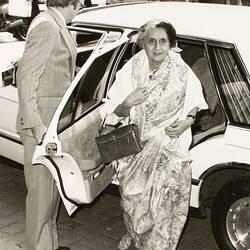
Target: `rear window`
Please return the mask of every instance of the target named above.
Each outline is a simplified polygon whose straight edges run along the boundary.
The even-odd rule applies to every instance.
[[[221,48],[212,48],[212,56],[214,59],[214,65],[216,69],[216,74],[218,79],[219,87],[223,101],[225,107],[228,111],[230,122],[234,124],[246,125],[250,125],[250,93],[249,84],[242,68],[233,49]]]

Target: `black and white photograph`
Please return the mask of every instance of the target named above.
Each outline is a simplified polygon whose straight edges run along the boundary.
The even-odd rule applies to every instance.
[[[250,20],[250,0],[0,0],[0,250],[250,250],[250,36],[247,31]]]

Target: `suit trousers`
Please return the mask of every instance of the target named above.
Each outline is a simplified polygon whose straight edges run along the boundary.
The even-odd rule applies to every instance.
[[[24,148],[24,171],[26,184],[28,192],[26,199],[26,231],[28,239],[28,250],[53,250],[58,248],[58,243],[57,226],[56,224],[60,201],[60,197],[53,178],[48,169],[42,165],[32,165],[32,159],[36,146],[35,138],[27,135],[20,135]]]

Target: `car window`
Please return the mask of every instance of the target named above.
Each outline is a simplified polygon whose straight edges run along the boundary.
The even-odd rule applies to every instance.
[[[200,81],[202,86],[204,96],[209,108],[206,110],[202,110],[198,112],[196,117],[195,122],[192,127],[192,130],[194,141],[198,138],[202,138],[202,135],[208,135],[211,131],[211,133],[220,131],[224,131],[225,127],[225,115],[216,89],[216,85],[213,77],[212,70],[210,66],[210,62],[207,53],[206,47],[204,41],[182,40],[181,38],[178,42],[178,48],[179,46],[181,56],[183,59],[190,67],[194,73]]]
[[[105,91],[108,74],[108,70],[107,69],[110,64],[113,55],[115,50],[114,48],[98,57],[94,60],[89,68],[85,74],[81,78],[75,89],[72,93],[62,112],[59,120],[58,129],[59,133],[63,129],[71,125],[85,113],[97,104],[101,102]]]
[[[73,27],[69,27],[70,32],[72,37],[74,40],[77,47],[76,69],[76,73],[77,73],[90,56],[96,46],[96,45],[101,38],[104,32],[87,29],[83,29]]]
[[[93,51],[99,46],[99,49],[103,48],[114,42],[115,42],[121,37],[122,33],[121,31],[111,31],[96,29],[91,29],[84,27],[71,26],[70,29],[71,34],[77,46],[76,70],[76,74],[77,73],[87,60]],[[100,40],[102,45],[100,47]]]
[[[114,69],[113,67],[112,77],[110,80],[110,85],[109,83],[108,89],[110,89],[110,88],[114,82],[116,78],[116,72],[120,70],[132,57],[134,55],[140,51],[141,49],[134,41],[134,39],[130,39],[121,49],[121,52],[118,59],[117,60]]]
[[[198,78],[200,81],[203,89],[203,93],[207,103],[209,107],[209,110],[212,114],[219,102],[219,98],[217,94],[216,87],[214,80],[212,76],[211,70],[209,66],[209,62],[208,58],[206,54],[205,48],[203,44],[196,44],[185,42],[179,42],[179,48],[181,49],[180,53],[183,60],[187,63]]]
[[[77,47],[81,47],[90,48],[94,49],[102,37],[104,34],[106,39],[102,40],[103,44],[109,44],[119,40],[122,34],[122,30],[116,31],[109,30],[101,28],[93,27],[91,28],[76,24],[73,24],[73,26],[70,26],[69,29],[74,40],[77,46]]]
[[[219,87],[224,103],[225,107],[228,109],[229,113],[230,122],[235,124],[248,125],[250,124],[250,95],[249,84],[244,76],[244,72],[241,67],[239,63],[233,49],[227,48],[216,48],[216,47],[212,49],[212,55],[214,59],[214,67],[215,67],[219,83]]]
[[[70,32],[78,48],[79,47],[91,47],[93,48],[97,43],[101,37],[103,33],[102,31],[98,31],[87,29],[82,29],[73,27],[69,27]]]

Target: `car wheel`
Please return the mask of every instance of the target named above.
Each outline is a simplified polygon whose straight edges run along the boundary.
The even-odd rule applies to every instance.
[[[242,178],[236,179],[229,183],[223,186],[216,197],[213,207],[211,217],[212,227],[214,236],[217,243],[220,249],[227,250],[245,250],[250,249],[250,177],[244,177]]]

